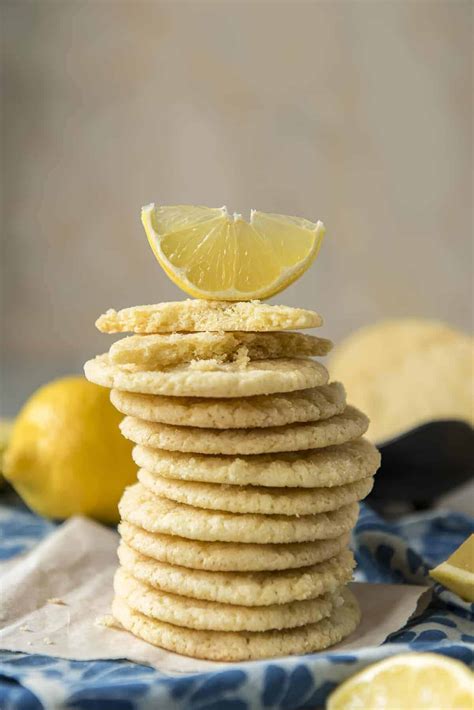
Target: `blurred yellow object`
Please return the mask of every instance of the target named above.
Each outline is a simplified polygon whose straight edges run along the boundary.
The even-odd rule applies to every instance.
[[[10,437],[13,425],[13,420],[5,419],[1,418],[0,421],[0,488],[4,485],[3,470],[3,461],[4,453],[8,444]]]
[[[305,272],[317,256],[325,231],[322,222],[313,223],[305,219],[275,214],[267,214],[252,210],[249,224],[239,215],[229,215],[226,208],[210,208],[190,205],[160,206],[151,204],[142,208],[142,220],[149,243],[158,261],[172,281],[188,294],[197,298],[216,300],[238,301],[268,298],[280,292]]]
[[[474,534],[472,534],[447,560],[430,571],[430,576],[458,595],[465,600],[470,602],[474,602]]]
[[[334,349],[330,364],[332,378],[343,382],[350,402],[363,410],[371,420],[368,437],[377,442],[382,442],[425,422],[433,420],[452,419],[473,422],[473,379],[474,357],[473,340],[467,335],[441,322],[421,319],[399,319],[383,321],[356,331]]]
[[[330,696],[327,705],[327,710],[471,710],[474,706],[474,677],[470,670],[461,662],[448,657],[432,653],[408,653],[391,657],[367,667],[341,684]]]
[[[120,433],[118,425],[122,417],[110,403],[108,390],[89,382],[82,377],[68,377],[54,381],[38,390],[27,402],[16,419],[4,460],[4,474],[26,503],[39,514],[54,518],[65,518],[75,514],[82,514],[106,523],[116,523],[119,519],[117,505],[125,487],[136,480],[136,469],[131,457],[132,445]]]

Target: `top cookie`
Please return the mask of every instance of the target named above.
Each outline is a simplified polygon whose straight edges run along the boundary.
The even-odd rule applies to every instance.
[[[96,327],[103,333],[130,332],[143,334],[185,332],[220,331],[275,331],[311,328],[321,326],[323,321],[320,315],[312,311],[290,307],[264,304],[259,301],[245,302],[224,302],[187,299],[182,301],[131,307],[117,311],[110,309],[96,321]]]

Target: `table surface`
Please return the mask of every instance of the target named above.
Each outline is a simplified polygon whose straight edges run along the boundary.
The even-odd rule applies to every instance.
[[[125,661],[102,661],[80,662],[28,654],[0,652],[0,707],[12,710],[66,709],[89,710],[146,710],[159,707],[168,710],[298,710],[323,706],[328,695],[342,680],[366,665],[387,656],[411,650],[436,652],[457,658],[472,667],[474,663],[474,607],[439,585],[434,585],[432,598],[427,608],[377,648],[367,648],[351,653],[327,652],[234,665],[225,670],[170,678],[152,668]],[[358,581],[410,584],[432,584],[427,571],[443,560],[474,531],[474,519],[464,514],[435,511],[407,517],[397,522],[387,523],[363,504],[352,542],[358,565],[355,577]],[[0,492],[0,564],[31,549],[54,529],[55,524],[33,515],[9,489]]]

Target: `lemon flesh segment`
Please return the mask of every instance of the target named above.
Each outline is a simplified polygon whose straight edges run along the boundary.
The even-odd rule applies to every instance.
[[[225,208],[216,209],[196,206],[156,206],[152,204],[142,208],[142,220],[149,243],[159,263],[174,283],[191,296],[216,300],[249,300],[267,298],[281,291],[298,278],[310,265],[318,254],[325,231],[322,222],[313,223],[301,218],[252,211],[249,223],[238,215],[230,216]]]
[[[429,572],[430,576],[458,595],[462,598],[470,602],[474,602],[474,533],[445,561]]]
[[[433,653],[409,653],[392,657],[370,666],[347,680],[332,693],[328,701],[327,710],[415,710],[472,710],[474,703],[474,676],[466,666],[459,661]]]

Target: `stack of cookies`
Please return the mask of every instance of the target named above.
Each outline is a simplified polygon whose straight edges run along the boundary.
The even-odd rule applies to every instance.
[[[370,492],[379,462],[379,452],[363,437],[369,423],[364,414],[347,405],[343,385],[329,382],[328,370],[312,357],[326,355],[332,346],[328,340],[291,331],[322,325],[321,317],[312,311],[252,302],[237,303],[189,300],[106,312],[97,322],[98,329],[106,333],[134,332],[112,345],[108,354],[99,356],[84,365],[87,379],[111,389],[111,401],[125,417],[121,425],[122,434],[135,443],[133,457],[139,467],[137,483],[126,490],[120,504],[120,566],[116,574],[113,613],[122,626],[148,642],[185,655],[207,659],[233,661],[311,652],[333,645],[356,629],[361,614],[348,587],[355,561],[348,547],[350,532],[357,520],[358,502]]]

